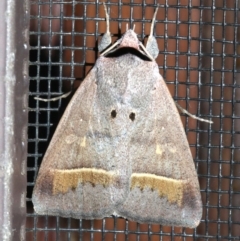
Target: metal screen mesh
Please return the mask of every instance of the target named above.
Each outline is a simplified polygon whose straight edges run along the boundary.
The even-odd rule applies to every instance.
[[[61,116],[71,97],[53,102],[40,102],[33,97],[53,98],[69,91],[74,92],[94,64],[98,56],[97,43],[105,31],[105,16],[101,2],[97,1],[31,0],[30,33],[30,54],[29,139],[27,205],[28,209],[27,218],[26,240],[72,240],[152,240],[240,240],[240,103],[238,37],[239,39],[239,1],[219,0],[157,0],[110,0],[106,1],[110,15],[110,28],[114,41],[126,31],[126,22],[132,27],[135,23],[135,31],[141,40],[148,34],[152,17],[157,4],[159,4],[159,9],[155,26],[155,33],[160,51],[157,61],[159,69],[167,84],[174,99],[191,113],[201,117],[214,120],[214,124],[210,125],[182,115],[182,119],[187,135],[198,174],[203,204],[203,215],[200,225],[195,229],[165,227],[157,225],[138,224],[121,218],[112,217],[94,221],[69,219],[59,217],[39,216],[34,213],[31,200],[33,186],[41,161]]]

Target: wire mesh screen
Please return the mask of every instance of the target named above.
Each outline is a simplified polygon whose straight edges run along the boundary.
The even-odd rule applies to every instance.
[[[203,213],[200,225],[195,229],[162,226],[158,225],[139,224],[122,218],[110,217],[100,220],[79,220],[67,218],[47,216],[40,216],[34,213],[31,200],[32,192],[41,161],[62,114],[72,96],[55,101],[45,102],[33,99],[34,97],[51,98],[61,95],[70,91],[74,92],[94,64],[98,56],[97,44],[106,29],[105,15],[102,3],[98,1],[30,0],[31,11],[30,24],[30,92],[28,175],[27,198],[27,219],[26,240],[97,240],[226,240],[240,240],[240,109],[238,36],[239,20],[239,1],[217,0],[156,0],[110,0],[106,1],[110,16],[110,29],[114,43],[126,30],[126,23],[131,27],[135,26],[135,31],[140,39],[146,41],[144,37],[150,33],[150,24],[155,9],[158,3],[159,8],[154,31],[160,51],[156,61],[159,66],[159,71],[164,78],[173,97],[180,105],[191,113],[203,118],[210,119],[215,123],[211,125],[198,121],[182,114],[181,116],[193,157],[198,175],[203,203]]]

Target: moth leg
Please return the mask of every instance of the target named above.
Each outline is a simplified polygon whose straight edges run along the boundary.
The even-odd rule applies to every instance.
[[[151,55],[153,59],[156,59],[158,55],[159,51],[158,45],[156,39],[153,35],[153,31],[156,18],[157,13],[158,11],[158,7],[157,7],[154,14],[152,21],[151,27],[150,34],[148,38],[147,45],[146,43],[146,48],[147,52]]]
[[[106,17],[106,32],[103,36],[98,46],[99,53],[100,52],[101,52],[108,47],[111,43],[111,38],[110,27],[109,16],[105,3],[103,3]]]
[[[185,109],[180,106],[176,101],[175,103],[178,108],[182,113],[187,115],[192,118],[198,120],[202,122],[206,122],[208,123],[213,124],[213,121],[201,118],[197,116],[192,114]]]
[[[50,99],[37,97],[34,97],[35,100],[37,100],[45,102],[56,101],[61,99],[66,98],[73,92],[71,91],[68,92],[60,96],[51,98]]]

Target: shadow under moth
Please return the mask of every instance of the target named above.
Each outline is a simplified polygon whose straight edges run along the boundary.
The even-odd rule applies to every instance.
[[[189,146],[182,123],[174,102],[160,73],[155,59],[159,52],[157,42],[153,34],[153,28],[157,13],[156,9],[152,22],[151,30],[146,47],[139,41],[135,32],[129,29],[113,46],[107,48],[111,42],[111,37],[109,29],[109,17],[105,6],[107,29],[99,45],[100,52],[106,49],[100,56],[96,63],[74,95],[63,115],[44,157],[35,185],[32,199],[35,211],[42,215],[57,215],[81,219],[99,219],[112,215],[119,216],[142,223],[156,224],[194,228],[199,224],[202,214],[202,205],[198,180]]]

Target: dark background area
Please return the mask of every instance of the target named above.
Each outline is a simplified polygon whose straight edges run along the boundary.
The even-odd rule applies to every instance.
[[[27,206],[27,222],[26,241],[79,240],[182,240],[239,240],[240,234],[240,110],[239,59],[239,1],[225,0],[160,0],[156,1],[150,0],[110,0],[106,1],[110,16],[110,29],[113,36],[113,42],[125,32],[127,22],[131,28],[135,23],[135,31],[142,40],[149,34],[151,21],[155,9],[158,3],[159,7],[155,28],[155,33],[160,51],[156,60],[159,65],[159,70],[166,82],[173,97],[183,107],[193,114],[214,121],[212,125],[181,115],[183,123],[195,163],[199,179],[203,204],[203,216],[200,224],[196,229],[176,228],[155,225],[139,224],[120,218],[113,217],[93,221],[69,219],[59,217],[39,216],[34,213],[31,200],[32,192],[37,173],[44,154],[59,121],[72,95],[67,98],[54,102],[44,102],[34,99],[34,97],[50,98],[55,97],[70,91],[74,92],[94,64],[98,56],[97,44],[106,29],[105,22],[105,16],[102,3],[97,1],[30,0],[31,13],[30,20],[30,61],[29,74],[30,78],[29,113],[29,122]]]

